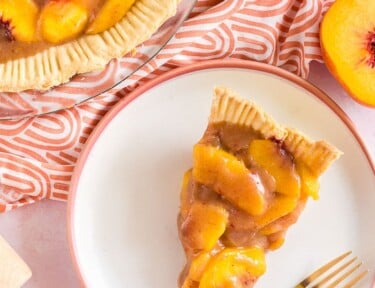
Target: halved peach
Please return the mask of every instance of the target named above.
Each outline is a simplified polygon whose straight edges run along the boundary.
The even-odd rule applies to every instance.
[[[375,106],[375,29],[374,25],[375,1],[371,0],[363,0],[359,1],[347,0],[336,0],[325,15],[322,22],[320,34],[322,54],[328,68],[333,75],[354,99],[361,103],[371,106]]]
[[[229,153],[219,148],[214,147],[201,144],[194,145],[194,155],[193,176],[196,181],[211,186],[215,192],[220,194],[230,202],[240,208],[252,215],[260,215],[265,211],[266,207],[265,199],[263,195],[264,189],[260,180],[248,170],[244,163]]]

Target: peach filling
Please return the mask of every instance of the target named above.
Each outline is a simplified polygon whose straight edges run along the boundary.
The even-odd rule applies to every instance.
[[[98,34],[112,27],[122,19],[129,10],[136,0],[2,0],[0,3],[0,50],[5,53],[0,54],[0,63],[11,60],[32,55],[49,47],[73,40],[84,34]]]
[[[181,193],[181,203],[179,219],[179,232],[188,260],[184,270],[180,276],[180,287],[186,288],[237,287],[252,287],[256,281],[266,270],[265,255],[267,251],[279,248],[284,243],[284,235],[288,227],[296,222],[309,196],[317,200],[319,187],[317,177],[305,166],[294,159],[284,148],[281,142],[270,139],[260,139],[256,133],[242,133],[242,128],[227,124],[209,126],[202,139],[193,149],[193,168],[185,173]]]

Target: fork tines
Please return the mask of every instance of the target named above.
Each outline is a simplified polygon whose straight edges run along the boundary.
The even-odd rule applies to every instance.
[[[304,279],[304,280],[294,288],[304,288],[308,287],[315,288],[322,287],[326,284],[325,288],[336,288],[340,284],[344,283],[343,288],[351,288],[368,273],[368,270],[358,271],[358,269],[362,266],[363,262],[358,262],[356,257],[351,256],[352,250],[341,255],[327,263]]]

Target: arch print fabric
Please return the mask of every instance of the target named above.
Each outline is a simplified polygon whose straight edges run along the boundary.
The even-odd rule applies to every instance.
[[[58,200],[67,200],[70,182],[75,164],[86,141],[95,126],[111,107],[139,85],[173,68],[210,59],[228,59],[228,58],[253,60],[278,66],[306,78],[309,70],[309,63],[313,60],[321,61],[319,41],[319,23],[332,1],[316,0],[198,0],[190,17],[164,49],[147,65],[122,84],[114,89],[78,106],[52,114],[15,121],[0,121],[0,213],[46,198]],[[135,62],[134,57],[130,58],[125,57],[114,61],[101,74],[101,81],[90,83],[90,87],[102,84],[102,79],[106,79],[111,72],[111,66]],[[157,37],[153,37],[143,45],[152,45]],[[136,56],[142,58],[141,47]],[[65,97],[74,97],[74,88],[71,94]],[[44,101],[55,101],[49,98]],[[65,99],[56,99],[57,102]]]

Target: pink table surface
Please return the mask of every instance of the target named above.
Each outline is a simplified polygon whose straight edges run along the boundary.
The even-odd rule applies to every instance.
[[[0,233],[16,250],[25,260],[30,266],[33,272],[33,276],[24,287],[27,288],[46,288],[79,287],[77,277],[73,268],[68,248],[66,230],[66,203],[45,200],[39,203],[13,211],[7,213],[0,216]],[[334,99],[352,119],[360,134],[364,139],[371,153],[372,157],[375,157],[375,109],[368,108],[360,105],[353,101],[343,90],[327,71],[323,64],[313,63],[311,67],[311,72],[308,80],[324,91]]]

